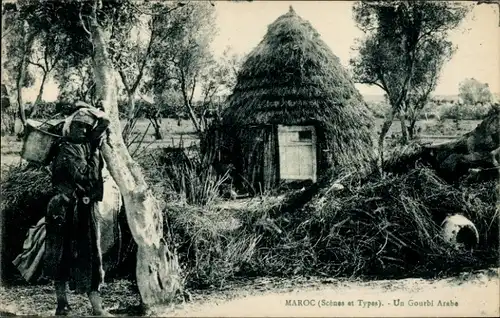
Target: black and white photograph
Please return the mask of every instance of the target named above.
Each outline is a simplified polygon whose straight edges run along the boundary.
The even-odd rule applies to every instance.
[[[500,317],[500,0],[455,1],[367,0],[347,1],[205,0],[2,0],[0,238],[0,316],[292,317]]]

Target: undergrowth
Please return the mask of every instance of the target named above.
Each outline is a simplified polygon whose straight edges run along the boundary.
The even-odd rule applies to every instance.
[[[332,277],[374,276],[387,277],[425,276],[431,273],[443,273],[466,268],[476,268],[498,264],[498,221],[499,213],[496,206],[495,182],[455,187],[446,184],[427,168],[419,167],[404,175],[388,174],[381,178],[372,178],[367,181],[359,180],[354,176],[343,180],[344,190],[321,189],[313,199],[301,207],[281,209],[285,202],[281,200],[262,202],[258,199],[253,200],[253,206],[236,210],[211,207],[175,206],[166,207],[165,214],[169,229],[183,261],[186,265],[189,285],[197,287],[218,286],[228,280],[240,276],[267,276],[320,275]],[[441,235],[441,223],[447,215],[461,213],[474,222],[480,234],[479,246],[472,251],[458,250],[445,242]]]
[[[219,179],[205,178],[205,190],[197,189],[199,182],[212,173],[208,170],[204,176],[198,162],[191,159],[184,161],[185,166],[175,167],[168,174],[156,155],[142,161],[148,181],[156,195],[164,199],[164,233],[168,243],[176,248],[185,271],[188,287],[199,288],[224,285],[227,281],[244,276],[274,276],[315,275],[334,277],[368,276],[385,277],[420,276],[463,269],[498,265],[498,230],[499,211],[497,205],[498,186],[496,181],[454,185],[449,185],[435,175],[433,171],[422,166],[410,167],[406,173],[361,176],[357,174],[338,176],[323,181],[313,190],[297,191],[282,197],[263,196],[246,200],[247,204],[239,208],[221,205],[217,190]],[[3,250],[1,254],[11,260],[20,251],[27,229],[38,221],[51,194],[50,180],[47,173],[40,169],[23,167],[10,170],[2,180],[2,215],[4,222]],[[480,234],[479,245],[472,251],[456,250],[445,242],[440,234],[441,224],[446,215],[460,213],[474,222]],[[134,273],[136,268],[131,262],[128,271]],[[189,183],[195,191],[189,195]],[[181,172],[190,172],[188,175],[181,176]],[[339,183],[344,187],[333,186]]]

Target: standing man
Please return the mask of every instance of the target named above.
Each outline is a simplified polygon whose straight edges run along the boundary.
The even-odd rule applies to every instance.
[[[46,219],[47,225],[45,274],[54,280],[57,300],[56,315],[69,315],[70,308],[67,298],[66,285],[69,281],[77,293],[87,293],[95,316],[112,316],[103,309],[99,289],[104,273],[102,265],[102,254],[100,249],[96,215],[98,204],[103,198],[103,182],[102,171],[104,162],[100,152],[101,143],[109,122],[105,113],[88,105],[83,105],[79,103],[80,108],[65,120],[61,133],[64,138],[58,145],[52,165],[52,182],[57,194],[51,200],[48,205]]]

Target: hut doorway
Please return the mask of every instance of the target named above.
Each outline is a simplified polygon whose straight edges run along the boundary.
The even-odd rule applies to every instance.
[[[279,168],[280,180],[311,180],[315,183],[317,178],[316,139],[316,134],[314,126],[288,126],[278,125]]]

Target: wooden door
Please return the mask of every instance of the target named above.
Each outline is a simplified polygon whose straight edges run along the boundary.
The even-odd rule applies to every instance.
[[[279,125],[278,129],[279,163],[280,179],[285,180],[311,180],[316,183],[316,172],[317,168],[316,153],[316,135],[314,126],[283,126]]]

